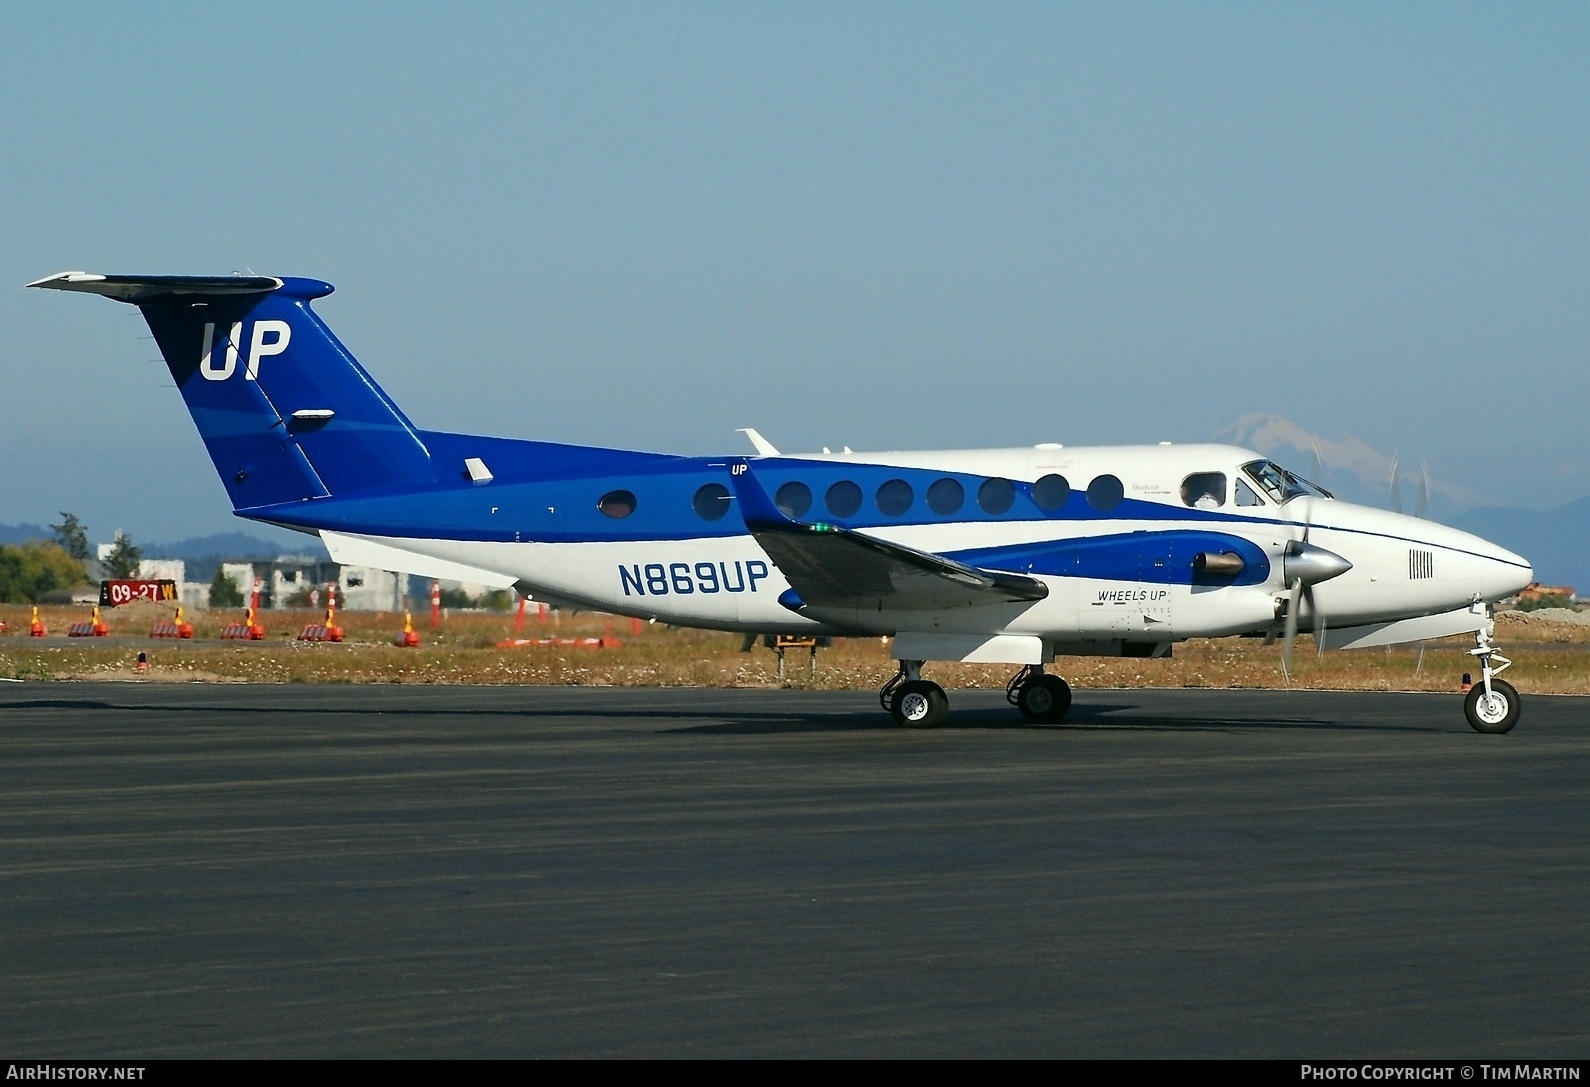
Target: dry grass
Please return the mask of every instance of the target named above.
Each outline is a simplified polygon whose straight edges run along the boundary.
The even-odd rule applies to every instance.
[[[0,675],[12,679],[135,680],[134,660],[141,649],[151,658],[150,680],[169,681],[352,683],[466,683],[643,686],[778,687],[774,653],[761,647],[742,655],[739,636],[646,624],[636,635],[627,619],[585,615],[539,624],[533,615],[525,622],[525,637],[615,636],[624,643],[619,648],[529,647],[498,650],[495,642],[512,634],[512,615],[452,614],[438,633],[419,615],[423,648],[405,651],[390,644],[403,617],[358,612],[338,615],[349,640],[339,646],[295,643],[298,628],[323,616],[308,611],[264,613],[267,642],[238,645],[217,640],[223,626],[241,617],[236,611],[189,614],[199,640],[116,644],[61,637],[71,621],[87,618],[86,607],[41,609],[52,636],[40,640],[27,637],[28,607],[0,605],[11,632],[0,636]],[[1064,658],[1055,669],[1079,687],[1169,687],[1266,688],[1284,686],[1277,647],[1246,639],[1183,642],[1170,660]],[[1366,650],[1315,657],[1309,637],[1301,638],[1290,683],[1303,688],[1454,691],[1463,672],[1475,670],[1462,638],[1414,649]],[[1528,693],[1590,693],[1590,625],[1547,623],[1503,615],[1497,636],[1517,663],[1507,677]],[[819,653],[816,672],[808,676],[804,654],[791,652],[785,685],[818,689],[875,689],[895,670],[880,639],[843,639]],[[932,664],[928,673],[947,687],[1001,687],[1014,669],[1004,666]],[[171,607],[138,605],[106,615],[114,635],[143,637],[155,620],[171,618]],[[1531,650],[1527,643],[1555,643]]]

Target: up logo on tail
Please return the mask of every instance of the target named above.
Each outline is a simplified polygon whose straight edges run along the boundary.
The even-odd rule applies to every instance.
[[[205,379],[212,381],[222,381],[232,376],[236,370],[239,356],[239,344],[243,338],[243,321],[231,325],[224,342],[224,363],[217,365],[215,359],[215,323],[205,323],[204,328],[200,372]],[[259,320],[253,323],[245,375],[248,380],[256,380],[260,361],[264,357],[281,354],[287,350],[292,330],[287,322],[279,320]]]

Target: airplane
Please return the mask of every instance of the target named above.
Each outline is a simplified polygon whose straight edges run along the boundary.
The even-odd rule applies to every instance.
[[[933,727],[947,718],[947,694],[921,671],[931,661],[964,661],[1019,665],[1006,690],[1010,702],[1031,722],[1060,722],[1072,704],[1069,684],[1046,668],[1065,655],[1166,658],[1183,639],[1252,636],[1279,643],[1288,668],[1300,626],[1311,626],[1319,649],[1364,648],[1471,633],[1480,677],[1464,700],[1467,722],[1480,733],[1507,733],[1520,718],[1519,692],[1498,675],[1511,664],[1494,643],[1493,604],[1534,580],[1528,560],[1474,535],[1401,513],[1350,504],[1252,450],[1214,444],[1071,447],[1056,443],[1002,449],[784,455],[751,429],[754,456],[695,457],[421,430],[385,394],[310,305],[335,289],[319,279],[257,276],[109,275],[64,271],[27,286],[93,294],[137,306],[155,337],[238,516],[318,535],[335,561],[517,590],[524,597],[688,626],[755,634],[890,637],[899,669],[879,693],[882,706],[900,726]]]

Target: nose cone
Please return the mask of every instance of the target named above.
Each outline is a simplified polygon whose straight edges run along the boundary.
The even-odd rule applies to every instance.
[[[1530,560],[1499,545],[1472,534],[1445,527],[1430,525],[1424,530],[1432,543],[1451,549],[1451,556],[1464,577],[1476,583],[1475,589],[1484,600],[1492,602],[1516,594],[1535,579]]]
[[[1486,600],[1493,601],[1516,594],[1535,580],[1532,567],[1528,560],[1517,554],[1487,542],[1486,546],[1492,551],[1483,577],[1484,583],[1482,594]]]

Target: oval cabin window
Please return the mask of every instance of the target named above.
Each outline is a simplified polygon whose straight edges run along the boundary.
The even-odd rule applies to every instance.
[[[1096,511],[1106,513],[1115,510],[1121,503],[1124,497],[1124,487],[1121,480],[1113,475],[1102,475],[1097,477],[1089,484],[1086,494],[1088,504]]]
[[[638,502],[635,495],[631,491],[621,489],[609,492],[601,497],[598,503],[598,507],[606,516],[617,519],[627,518],[636,510]]]
[[[698,516],[707,521],[716,521],[725,516],[729,509],[730,493],[724,485],[710,482],[699,489],[692,500],[693,507]]]
[[[1007,512],[1013,505],[1015,498],[1015,489],[1013,483],[1007,479],[996,477],[987,480],[978,488],[978,503],[981,509],[988,514],[997,515]]]
[[[1193,473],[1183,480],[1180,490],[1182,500],[1186,506],[1203,509],[1214,509],[1225,505],[1227,490],[1227,476],[1220,472]]]
[[[788,517],[795,519],[802,517],[812,506],[812,492],[806,484],[796,481],[790,481],[782,485],[775,494],[775,503],[778,509]]]
[[[908,483],[901,479],[893,479],[881,484],[876,493],[877,506],[886,516],[899,517],[909,510],[914,500],[914,492]]]
[[[949,516],[959,511],[964,503],[965,494],[963,486],[957,481],[951,478],[942,478],[933,483],[928,489],[926,496],[927,504],[933,512],[942,516]]]
[[[1033,484],[1033,496],[1035,504],[1044,512],[1053,512],[1062,508],[1069,498],[1071,489],[1066,477],[1056,474],[1047,474]]]
[[[831,515],[840,518],[850,518],[859,511],[863,498],[863,493],[859,485],[851,481],[842,480],[829,487],[825,496],[825,505]]]

